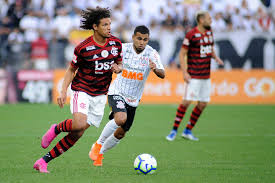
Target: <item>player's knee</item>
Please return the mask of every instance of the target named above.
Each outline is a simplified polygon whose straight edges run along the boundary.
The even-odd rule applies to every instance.
[[[118,112],[117,114],[116,112],[114,119],[116,123],[118,126],[122,126],[126,121],[127,120],[127,116],[126,113],[122,112]]]
[[[182,104],[184,107],[188,107],[191,103],[191,101],[185,100],[184,101],[183,99]]]
[[[198,103],[197,107],[202,111],[203,109],[204,111],[204,109],[207,105],[207,103],[203,103],[205,102],[202,103]]]
[[[117,132],[113,135],[118,139],[122,139],[125,135],[126,132],[123,130],[120,130],[116,131]]]
[[[73,131],[82,132],[83,130],[83,132],[87,129],[88,125],[86,119],[80,118],[73,120]]]

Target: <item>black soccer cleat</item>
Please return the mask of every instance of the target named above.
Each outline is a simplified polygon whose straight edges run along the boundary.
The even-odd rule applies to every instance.
[[[114,118],[114,112],[112,110],[109,114],[109,120],[115,119]]]

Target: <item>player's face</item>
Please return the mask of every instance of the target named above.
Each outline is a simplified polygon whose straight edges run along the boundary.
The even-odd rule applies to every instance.
[[[137,52],[139,53],[143,51],[148,43],[149,39],[149,35],[147,34],[143,34],[139,32],[138,32],[132,36],[133,42],[134,47]]]
[[[208,30],[212,29],[211,28],[211,25],[212,21],[211,17],[209,13],[206,13],[203,20],[203,27]]]
[[[111,36],[111,19],[109,18],[103,18],[102,20],[101,18],[99,25],[94,27],[94,30],[97,31],[98,34],[105,38],[107,38]]]

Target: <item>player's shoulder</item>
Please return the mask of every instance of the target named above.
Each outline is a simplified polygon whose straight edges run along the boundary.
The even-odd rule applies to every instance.
[[[158,53],[156,49],[155,49],[149,45],[146,45],[145,50],[146,52],[151,53]]]
[[[122,43],[122,47],[125,48],[132,48],[133,47],[133,43]]]
[[[109,37],[109,42],[114,42],[119,44],[122,45],[121,40],[115,36],[111,35],[110,39]]]
[[[197,27],[195,27],[193,28],[186,33],[186,37],[187,36],[191,37],[198,33],[200,32],[197,30]]]
[[[90,45],[88,44],[92,42],[91,36],[87,38],[83,41],[78,44],[75,48],[76,51],[80,52],[81,50],[82,49],[87,47],[87,45]]]

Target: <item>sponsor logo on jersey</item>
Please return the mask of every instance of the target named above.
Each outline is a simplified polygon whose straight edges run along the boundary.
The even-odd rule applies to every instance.
[[[207,43],[208,43],[208,37],[204,37],[204,42]]]
[[[209,31],[205,34],[210,35],[211,35],[211,32]]]
[[[91,46],[86,47],[86,49],[87,51],[96,49],[97,48],[93,45]]]
[[[103,58],[107,58],[109,56],[109,52],[106,50],[102,50],[101,55]]]
[[[74,53],[72,61],[75,63],[77,63],[77,57]]]
[[[195,36],[196,37],[201,37],[201,34],[200,33],[196,33]]]
[[[109,41],[109,45],[116,45],[115,41]]]
[[[189,40],[186,38],[184,38],[183,43],[183,45],[185,45],[189,46]]]
[[[93,59],[95,59],[100,58],[95,54],[93,57]]]
[[[117,103],[116,107],[120,109],[124,109],[125,107],[125,105],[123,101],[117,101]]]
[[[109,62],[105,62],[101,63],[99,61],[95,61],[95,74],[103,74],[103,71],[106,70],[110,70],[112,66],[112,64],[115,62],[113,61]]]
[[[212,46],[210,45],[205,46],[201,45],[200,47],[200,51],[201,57],[205,57],[206,55],[207,54],[212,53]]]
[[[111,54],[114,56],[117,56],[118,54],[118,48],[113,46],[111,50]]]
[[[143,80],[143,73],[139,73],[131,71],[125,70],[123,70],[122,73],[122,77],[129,79],[135,80],[139,80],[139,81]]]

